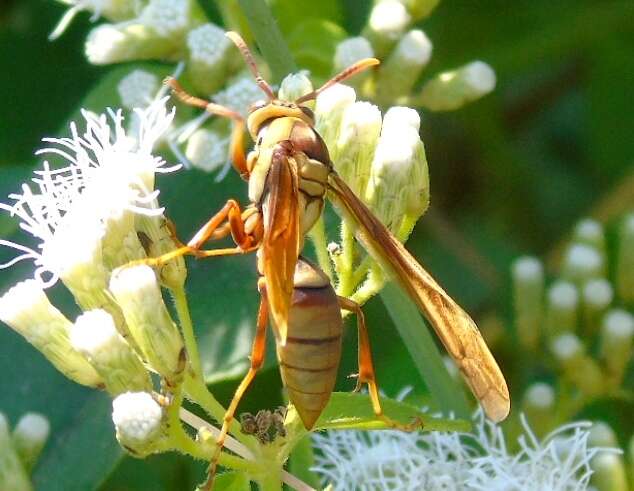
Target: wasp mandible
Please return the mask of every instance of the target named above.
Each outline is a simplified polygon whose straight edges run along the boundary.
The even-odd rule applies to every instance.
[[[472,391],[491,420],[500,421],[506,417],[511,406],[505,379],[472,319],[438,284],[357,196],[335,171],[326,145],[315,129],[314,114],[304,103],[314,99],[327,88],[379,63],[375,58],[361,60],[335,76],[321,87],[293,101],[280,100],[261,75],[247,46],[238,33],[230,32],[226,35],[235,43],[267,99],[252,106],[246,121],[235,111],[190,95],[171,77],[165,82],[182,102],[234,120],[230,154],[235,169],[248,183],[249,204],[244,210],[232,199],[199,230],[187,244],[172,252],[151,260],[154,265],[184,254],[205,257],[257,252],[258,287],[261,297],[249,371],[239,385],[227,410],[210,470],[212,476],[231,422],[241,398],[263,364],[268,321],[271,316],[282,380],[306,429],[312,428],[327,403],[334,388],[341,353],[342,321],[341,309],[352,311],[357,318],[359,340],[357,389],[367,383],[375,415],[393,428],[413,430],[418,423],[401,424],[384,415],[381,408],[364,315],[359,305],[349,299],[337,296],[326,274],[301,254],[305,237],[322,213],[326,194],[346,220],[356,225],[356,235],[369,252],[406,291],[432,325],[448,352],[456,362]],[[223,238],[230,234],[237,245],[233,248],[202,250],[207,241]],[[255,143],[253,150],[245,156],[243,144],[245,126]]]

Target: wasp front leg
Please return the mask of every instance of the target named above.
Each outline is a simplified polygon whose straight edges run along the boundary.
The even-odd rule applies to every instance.
[[[367,384],[375,416],[380,419],[387,425],[392,428],[404,431],[413,431],[423,426],[422,421],[417,417],[412,423],[406,424],[401,423],[390,418],[384,414],[380,402],[377,383],[371,351],[369,337],[364,314],[359,304],[345,297],[338,297],[340,307],[345,310],[355,313],[357,318],[358,336],[358,360],[359,370],[357,384],[355,391],[359,390],[364,382]]]

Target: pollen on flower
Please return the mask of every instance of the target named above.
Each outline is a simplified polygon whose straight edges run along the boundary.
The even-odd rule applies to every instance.
[[[135,69],[127,75],[123,77],[117,86],[117,90],[119,94],[123,106],[130,109],[148,106],[152,101],[159,88],[159,80],[157,76],[147,71],[139,69]]]

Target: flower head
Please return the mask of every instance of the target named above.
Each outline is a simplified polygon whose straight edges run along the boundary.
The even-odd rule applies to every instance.
[[[591,476],[590,462],[602,449],[591,447],[588,443],[590,423],[575,423],[563,426],[539,441],[522,418],[524,433],[518,438],[519,450],[515,455],[509,451],[501,429],[478,413],[475,417],[473,433],[408,433],[393,431],[370,432],[346,431],[335,431],[312,436],[319,451],[314,470],[327,482],[333,483],[334,489],[411,490],[425,489],[429,491],[454,490],[519,491],[530,489],[546,489],[553,491],[585,489]]]

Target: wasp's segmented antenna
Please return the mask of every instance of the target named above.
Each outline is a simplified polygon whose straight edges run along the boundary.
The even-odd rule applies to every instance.
[[[379,60],[375,58],[367,58],[357,62],[345,69],[322,85],[321,87],[310,93],[306,94],[295,101],[296,104],[300,104],[309,100],[315,99],[319,94],[328,88],[337,83],[347,79],[362,71],[379,64]]]
[[[256,65],[252,55],[248,47],[245,42],[239,34],[233,31],[229,31],[224,34],[238,47],[255,79],[258,86],[265,92],[269,99],[275,99],[275,94],[269,84],[264,79],[260,73]]]
[[[168,77],[163,80],[164,85],[170,87],[174,95],[184,103],[196,107],[198,107],[212,114],[229,118],[236,121],[242,122],[243,120],[242,116],[238,113],[229,108],[191,95],[186,92],[175,78],[171,77]]]

